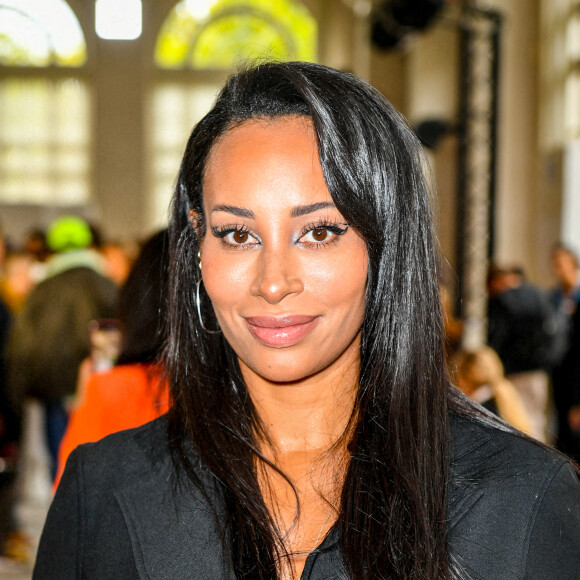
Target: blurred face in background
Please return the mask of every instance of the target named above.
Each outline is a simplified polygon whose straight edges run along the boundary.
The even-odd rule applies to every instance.
[[[569,252],[564,249],[560,248],[553,251],[551,263],[554,274],[560,283],[566,288],[570,288],[578,284],[578,266],[575,257]]]

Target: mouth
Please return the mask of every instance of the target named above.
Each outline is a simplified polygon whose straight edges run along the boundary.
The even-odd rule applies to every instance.
[[[249,317],[245,318],[249,331],[258,341],[267,346],[274,348],[282,348],[292,346],[296,344],[306,337],[315,327],[319,320],[320,316],[296,315],[286,315],[279,317],[269,317],[263,316]]]

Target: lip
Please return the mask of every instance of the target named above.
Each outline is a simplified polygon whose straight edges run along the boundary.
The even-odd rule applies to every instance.
[[[306,337],[315,327],[319,320],[320,316],[300,315],[286,315],[277,317],[259,316],[245,317],[246,323],[250,332],[258,341],[267,346],[275,348],[282,348],[292,346],[296,344]]]

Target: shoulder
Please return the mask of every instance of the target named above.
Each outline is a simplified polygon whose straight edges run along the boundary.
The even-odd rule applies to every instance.
[[[507,499],[506,491],[518,490],[517,497],[509,499],[525,506],[528,500],[539,497],[539,492],[547,487],[552,479],[562,471],[568,469],[574,473],[570,460],[552,449],[514,430],[503,429],[484,424],[480,421],[453,416],[452,421],[452,446],[451,475],[452,487],[460,490],[477,488],[478,492],[484,492],[499,501],[503,498]],[[573,478],[573,484],[579,486],[578,478]]]
[[[554,450],[510,428],[504,429],[486,424],[479,420],[451,415],[452,435],[452,471],[459,477],[477,472],[481,476],[491,473],[496,477],[503,475],[507,477],[512,476],[516,473],[521,477],[525,471],[525,467],[535,468],[530,471],[529,477],[541,478],[543,473],[550,472],[564,464],[570,463],[568,459]]]
[[[549,304],[549,299],[547,293],[540,288],[527,283],[525,283],[515,288],[511,288],[503,292],[497,296],[497,301],[509,310],[526,311],[543,308],[545,304]]]
[[[80,284],[94,284],[100,287],[108,289],[116,289],[117,287],[114,282],[101,273],[90,267],[86,266],[79,266],[62,272],[53,278],[57,279],[61,284],[68,280]]]
[[[31,291],[30,296],[42,296],[48,293],[56,291],[70,293],[78,292],[79,287],[83,288],[110,291],[116,291],[117,287],[112,281],[100,273],[91,268],[84,266],[80,266],[67,269],[49,276],[38,283]]]
[[[517,433],[494,428],[473,420],[454,417],[452,421],[453,443],[454,447],[451,469],[450,485],[448,489],[449,539],[451,551],[473,578],[501,577],[506,578],[541,578],[541,575],[528,575],[530,563],[535,557],[548,564],[559,558],[562,579],[575,577],[571,571],[580,565],[580,539],[573,530],[580,526],[580,484],[575,471],[568,459],[552,450]]]
[[[167,578],[191,578],[193,565],[195,578],[218,578],[223,561],[218,520],[219,500],[212,482],[190,448],[190,459],[200,481],[199,487],[190,484],[182,468],[172,458],[167,432],[167,420],[164,416],[143,426],[111,435],[98,442],[80,446],[71,454],[48,517],[43,536],[47,538],[43,553],[48,553],[49,540],[55,537],[59,528],[67,529],[67,542],[62,542],[61,550],[67,549],[71,536],[79,538],[76,549],[84,571],[93,573],[94,577],[113,577],[102,572],[106,561],[101,555],[108,552],[112,558],[133,561],[141,577],[158,577],[160,569]],[[111,537],[119,537],[123,541],[110,553]],[[72,513],[81,514],[74,526],[66,525]],[[76,498],[76,504],[71,506],[72,498]]]
[[[110,578],[115,577],[131,578],[144,577],[136,572],[140,566],[139,545],[134,532],[136,525],[131,523],[136,518],[131,518],[132,503],[123,497],[134,485],[137,489],[131,495],[146,505],[159,505],[146,490],[147,485],[157,486],[161,495],[167,491],[158,482],[163,482],[164,472],[162,465],[157,472],[154,468],[156,458],[150,454],[151,449],[163,447],[164,426],[162,420],[140,428],[112,435],[97,443],[81,445],[70,456],[64,473],[52,502],[44,527],[37,556],[34,578],[58,579],[88,577]],[[137,524],[142,528],[147,528],[147,518]]]
[[[71,456],[76,464],[83,470],[85,477],[89,477],[93,487],[101,485],[113,486],[117,483],[121,484],[127,481],[127,477],[131,474],[135,475],[139,472],[150,473],[155,469],[164,466],[171,467],[171,461],[167,435],[167,418],[163,416],[142,426],[112,434],[94,443],[89,443],[79,446]]]
[[[191,445],[186,445],[186,452],[193,470],[203,489],[191,485],[185,470],[179,461],[174,460],[169,440],[167,414],[138,427],[114,433],[96,442],[80,445],[70,456],[65,469],[65,476],[69,472],[69,479],[74,479],[82,494],[88,510],[99,510],[102,502],[112,502],[129,506],[137,513],[148,503],[158,507],[173,500],[193,502],[205,502],[207,497],[205,486],[210,487],[213,480],[193,450]]]

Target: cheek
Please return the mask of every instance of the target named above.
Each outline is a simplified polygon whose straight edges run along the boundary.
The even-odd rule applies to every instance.
[[[319,297],[330,306],[338,307],[343,306],[355,310],[357,305],[364,304],[368,270],[368,261],[366,255],[366,249],[361,249],[353,251],[334,257],[330,260],[320,260],[314,267],[309,269],[308,279],[316,290]]]
[[[239,260],[232,259],[228,256],[216,257],[212,256],[210,252],[207,253],[202,259],[202,271],[203,283],[206,291],[212,302],[214,309],[219,316],[220,312],[227,309],[232,304],[238,302],[242,288],[244,287],[247,274],[243,265]]]

